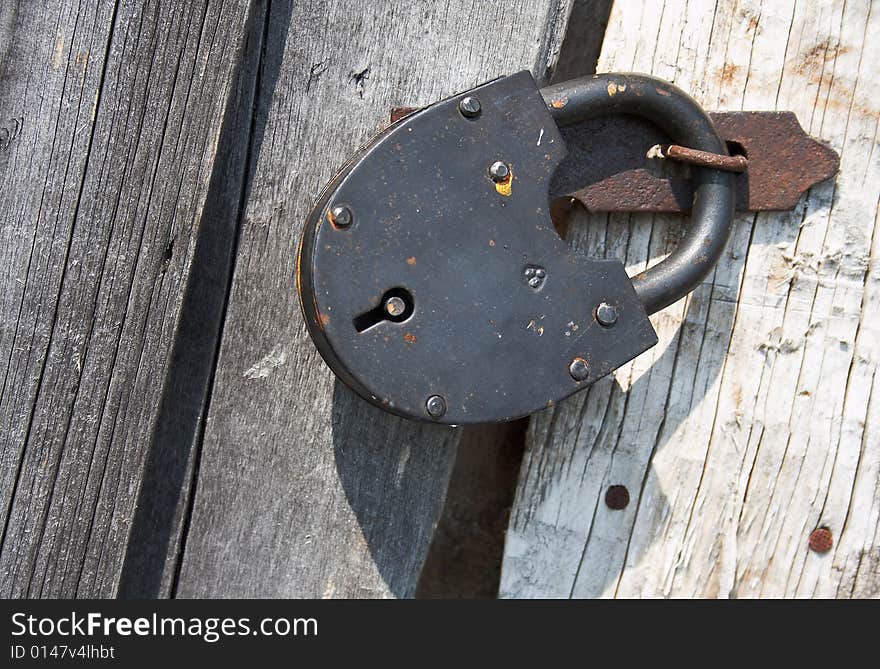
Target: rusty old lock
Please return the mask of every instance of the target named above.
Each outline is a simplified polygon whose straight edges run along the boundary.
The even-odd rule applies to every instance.
[[[519,72],[439,102],[399,120],[364,146],[328,184],[308,219],[299,252],[297,284],[307,328],[324,360],[339,378],[370,403],[404,417],[450,424],[503,421],[540,410],[587,386],[654,345],[658,339],[647,317],[686,295],[698,285],[720,257],[729,236],[734,207],[733,174],[720,168],[694,168],[692,216],[684,238],[667,259],[631,278],[620,261],[590,258],[573,252],[555,232],[548,208],[548,183],[566,152],[559,128],[604,114],[639,115],[660,127],[679,144],[714,155],[727,155],[727,149],[706,113],[688,95],[667,82],[647,76],[614,74],[588,77],[539,90],[529,72]]]

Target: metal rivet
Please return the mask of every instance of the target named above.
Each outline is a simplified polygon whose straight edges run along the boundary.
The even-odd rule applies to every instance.
[[[615,510],[622,510],[628,505],[630,500],[628,491],[626,487],[622,485],[611,485],[607,490],[605,496],[605,502],[608,508]]]
[[[833,546],[833,535],[830,529],[826,527],[821,527],[812,531],[809,537],[809,548],[815,552],[820,553],[825,553],[831,550]]]
[[[347,207],[342,205],[336,205],[331,210],[331,221],[336,227],[343,228],[350,226],[352,222],[353,218],[351,210]]]
[[[429,397],[426,403],[426,411],[432,418],[439,419],[446,413],[446,403],[443,397],[438,395],[434,395]]]
[[[606,302],[601,302],[596,309],[596,319],[600,325],[607,327],[613,326],[617,321],[619,316],[617,307]]]
[[[504,162],[496,161],[489,167],[489,173],[494,182],[502,182],[510,176],[510,169]]]
[[[406,303],[401,297],[394,296],[387,299],[384,305],[385,310],[387,314],[393,317],[399,316],[403,314],[406,308]]]
[[[579,382],[586,380],[589,375],[589,364],[583,357],[575,357],[571,362],[569,368],[569,372],[573,379]]]
[[[541,288],[546,278],[547,274],[546,270],[542,267],[537,265],[527,265],[523,271],[523,276],[527,285],[536,291]]]
[[[459,103],[459,110],[461,114],[467,118],[474,118],[480,115],[481,111],[481,104],[477,98],[470,96],[465,96]]]

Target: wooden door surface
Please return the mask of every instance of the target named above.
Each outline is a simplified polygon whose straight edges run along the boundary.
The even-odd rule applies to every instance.
[[[14,0],[0,5],[0,368],[0,502],[0,595],[7,597],[413,597],[444,502],[462,430],[411,423],[368,406],[331,375],[306,333],[297,301],[293,264],[305,216],[323,186],[354,150],[386,125],[392,106],[424,105],[502,74],[529,69],[541,85],[551,81],[565,39],[585,52],[601,42],[599,71],[641,71],[675,82],[710,109],[793,110],[809,133],[831,144],[843,158],[837,180],[815,186],[790,213],[738,214],[726,257],[693,294],[652,317],[661,344],[588,390],[532,418],[501,565],[501,596],[868,596],[880,594],[880,415],[874,394],[878,356],[877,211],[880,192],[877,109],[872,90],[880,16],[871,2],[515,0],[511,3],[233,0],[47,0],[40,4]],[[631,270],[659,260],[675,243],[680,217],[583,214],[569,229],[576,252],[623,259]],[[822,525],[835,537],[831,552],[810,552],[807,536]],[[612,512],[603,501],[610,484],[628,488],[629,506]],[[570,75],[589,66],[567,63]]]
[[[501,589],[502,596],[605,597],[859,597],[880,595],[880,487],[880,406],[872,392],[878,388],[878,258],[877,218],[880,176],[877,127],[880,114],[873,90],[880,15],[874,2],[662,2],[627,0],[613,3],[598,65],[600,71],[638,71],[658,75],[689,91],[708,110],[792,110],[808,133],[829,143],[842,156],[838,178],[813,187],[791,212],[738,213],[726,256],[697,291],[651,318],[661,340],[657,346],[579,396],[533,418],[505,547]],[[673,247],[680,222],[675,216],[585,215],[571,230],[572,245],[584,252],[619,258],[635,271],[659,260]],[[828,528],[835,544],[827,554],[809,550],[809,536],[816,528]],[[623,511],[610,509],[603,499],[609,486],[625,486],[630,502]]]

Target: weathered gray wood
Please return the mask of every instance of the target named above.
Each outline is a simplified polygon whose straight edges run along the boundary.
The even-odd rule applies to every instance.
[[[185,470],[208,375],[195,358],[213,354],[223,297],[201,305],[204,337],[195,337],[195,347],[179,347],[173,355],[197,368],[173,396],[181,403],[176,431],[168,413],[161,418],[160,401],[175,378],[170,363],[184,298],[203,228],[221,237],[234,231],[235,213],[206,209],[208,191],[227,181],[225,176],[212,179],[223,123],[235,98],[232,84],[245,30],[247,2],[231,0],[221,3],[56,0],[45,3],[3,1],[0,14],[0,188],[5,202],[0,213],[0,350],[0,497],[4,519],[0,561],[0,593],[4,596],[112,596],[117,594],[147,455],[161,465],[177,459],[166,505],[158,563],[161,568],[166,548],[175,549],[174,512],[187,485]],[[184,449],[172,458],[162,451],[170,446]],[[150,528],[149,517],[137,526]]]
[[[550,1],[502,3],[366,3],[352,0],[295,3],[289,16],[273,5],[269,28],[284,37],[282,66],[274,91],[258,112],[269,116],[264,129],[255,137],[253,177],[242,226],[238,258],[198,473],[196,498],[177,591],[178,596],[411,596],[442,502],[455,450],[456,433],[436,426],[422,426],[396,419],[367,405],[333,380],[305,332],[295,295],[294,262],[302,221],[326,181],[355,149],[386,123],[391,105],[425,104],[489,78],[526,67],[544,79],[558,49],[568,10],[567,2]]]
[[[599,65],[601,71],[649,71],[683,86],[709,109],[792,109],[809,133],[829,141],[842,155],[837,182],[815,186],[792,213],[738,214],[728,254],[700,289],[652,318],[661,338],[658,346],[583,394],[534,418],[506,545],[501,590],[503,596],[739,596],[877,596],[880,586],[878,520],[880,509],[880,421],[876,396],[880,360],[877,214],[880,197],[880,152],[874,79],[880,52],[880,12],[869,2],[802,3],[716,0],[710,3],[615,1]],[[575,247],[622,259],[635,271],[669,251],[677,220],[664,216],[590,215],[573,227]],[[809,531],[826,524],[835,536],[835,547],[823,556],[807,548]],[[610,484],[625,484],[632,500],[624,512],[607,509],[602,496]]]

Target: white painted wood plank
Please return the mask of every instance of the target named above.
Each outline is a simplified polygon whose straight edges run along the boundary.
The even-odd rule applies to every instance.
[[[727,254],[710,278],[690,296],[652,318],[661,340],[658,346],[586,392],[534,418],[506,544],[501,596],[652,597],[877,596],[880,591],[880,455],[877,365],[880,360],[877,217],[880,175],[877,129],[880,116],[872,81],[880,55],[880,12],[869,2],[646,2],[623,0],[615,2],[598,70],[649,72],[676,82],[710,109],[793,109],[806,130],[842,152],[838,180],[814,187],[791,213],[738,214]],[[582,215],[572,234],[572,244],[586,253],[624,259],[632,271],[659,260],[672,246],[679,221],[666,216]],[[835,547],[823,556],[807,549],[809,531],[824,524],[834,533]],[[625,484],[632,499],[625,511],[611,511],[602,501],[607,485]]]

